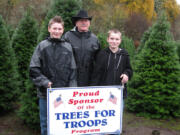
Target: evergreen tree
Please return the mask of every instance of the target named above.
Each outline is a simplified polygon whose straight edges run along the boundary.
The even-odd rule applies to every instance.
[[[26,79],[25,83],[26,89],[26,91],[21,95],[20,100],[21,98],[20,103],[21,107],[20,108],[18,111],[18,115],[25,123],[26,124],[31,128],[34,129],[38,129],[40,128],[39,124],[40,126],[39,115],[39,111],[38,100],[37,93],[36,89],[30,80],[31,79]]]
[[[7,29],[9,34],[10,40],[11,40],[13,34],[15,29],[14,29],[12,25],[6,24]]]
[[[177,52],[175,48],[174,42],[172,41],[172,37],[170,34],[170,26],[165,16],[166,15],[162,15],[152,27],[152,30],[150,34],[149,38],[145,44],[145,46],[142,50],[140,54],[136,57],[137,59],[134,65],[134,74],[133,78],[129,84],[127,106],[128,110],[136,113],[141,116],[144,116],[154,118],[160,118],[179,117],[180,115],[180,77],[179,79],[180,73],[180,66],[178,60]]]
[[[156,12],[157,13],[161,12],[163,3],[166,1],[164,0],[154,0],[154,9]]]
[[[98,39],[100,43],[101,47],[101,49],[107,48],[108,47],[107,38],[107,34],[99,33],[97,36]]]
[[[42,25],[39,37],[38,38],[38,42],[40,42],[40,41],[45,39],[49,35],[48,30],[48,23],[50,19],[57,15],[61,16],[63,19],[65,27],[65,32],[73,28],[73,25],[71,21],[72,16],[76,15],[76,14],[80,9],[82,4],[81,0],[53,0],[46,17]]]
[[[38,29],[36,20],[31,16],[30,11],[28,11],[23,17],[20,22],[13,35],[12,40],[12,47],[14,48],[17,60],[18,60],[18,70],[20,75],[21,83],[22,81],[21,91],[17,92],[20,93],[25,91],[25,82],[28,78],[28,69],[30,61],[30,59],[34,50],[35,45],[36,47],[38,33]]]
[[[120,45],[120,48],[124,48],[128,53],[130,56],[130,57],[131,62],[133,58],[135,53],[135,47],[132,39],[127,38],[129,37],[123,36],[122,37],[122,41]]]
[[[20,106],[20,107],[18,111],[18,116],[28,125],[33,128],[38,128],[39,126],[39,116],[38,103],[37,105],[38,100],[36,92],[36,89],[32,83],[29,79],[28,74],[29,76],[29,66],[31,57],[35,47],[37,43],[38,31],[38,26],[36,21],[29,10],[29,11],[25,13],[18,26],[13,35],[12,40],[12,46],[13,46],[16,53],[16,56],[18,60],[18,67],[22,84],[21,87],[21,91],[16,92],[20,95],[20,102],[19,100]]]
[[[138,47],[137,49],[137,53],[140,53],[143,48],[144,48],[145,44],[148,40],[152,31],[152,30],[151,26],[147,31],[145,31],[141,39],[141,43]]]
[[[177,46],[177,51],[179,58],[179,63],[180,61],[180,41],[178,41],[176,42]]]
[[[5,24],[2,17],[0,15],[0,55],[0,77],[0,107],[1,113],[5,112],[11,109],[12,109],[13,105],[14,102],[16,101],[14,97],[15,92],[13,91],[17,91],[19,89],[19,85],[20,83],[18,80],[17,64],[12,46],[10,44],[10,40],[7,29],[6,30]]]

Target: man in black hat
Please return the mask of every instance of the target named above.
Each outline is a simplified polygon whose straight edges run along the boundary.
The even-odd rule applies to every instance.
[[[66,41],[70,42],[73,48],[75,58],[77,66],[77,80],[78,86],[88,86],[90,82],[91,76],[92,70],[93,72],[93,67],[95,56],[100,49],[100,45],[98,40],[96,36],[92,33],[89,31],[90,23],[92,17],[89,17],[87,11],[83,10],[80,10],[76,16],[72,17],[72,22],[75,27],[71,30],[65,33],[64,37]]]

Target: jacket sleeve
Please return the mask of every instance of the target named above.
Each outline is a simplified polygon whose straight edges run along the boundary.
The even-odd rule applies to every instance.
[[[71,65],[71,72],[69,80],[69,87],[77,87],[77,72],[76,65],[73,53],[72,51]]]
[[[133,74],[133,71],[131,66],[130,61],[129,55],[127,55],[126,64],[125,70],[124,71],[124,72],[122,73],[127,75],[129,80],[130,80]]]
[[[44,75],[43,74],[41,70],[41,56],[40,49],[40,45],[38,45],[35,50],[32,56],[30,64],[30,68],[29,75],[34,84],[38,87],[43,87],[47,88],[48,87],[48,83],[51,81]]]

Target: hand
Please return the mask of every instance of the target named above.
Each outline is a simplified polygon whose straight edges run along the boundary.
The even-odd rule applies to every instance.
[[[52,82],[49,82],[48,84],[48,88],[51,88]]]
[[[128,76],[125,74],[123,74],[119,77],[123,79],[121,81],[122,83],[123,84],[124,84],[128,82]]]

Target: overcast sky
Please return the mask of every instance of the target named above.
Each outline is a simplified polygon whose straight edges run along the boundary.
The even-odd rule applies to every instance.
[[[179,5],[180,5],[180,0],[176,0]]]

